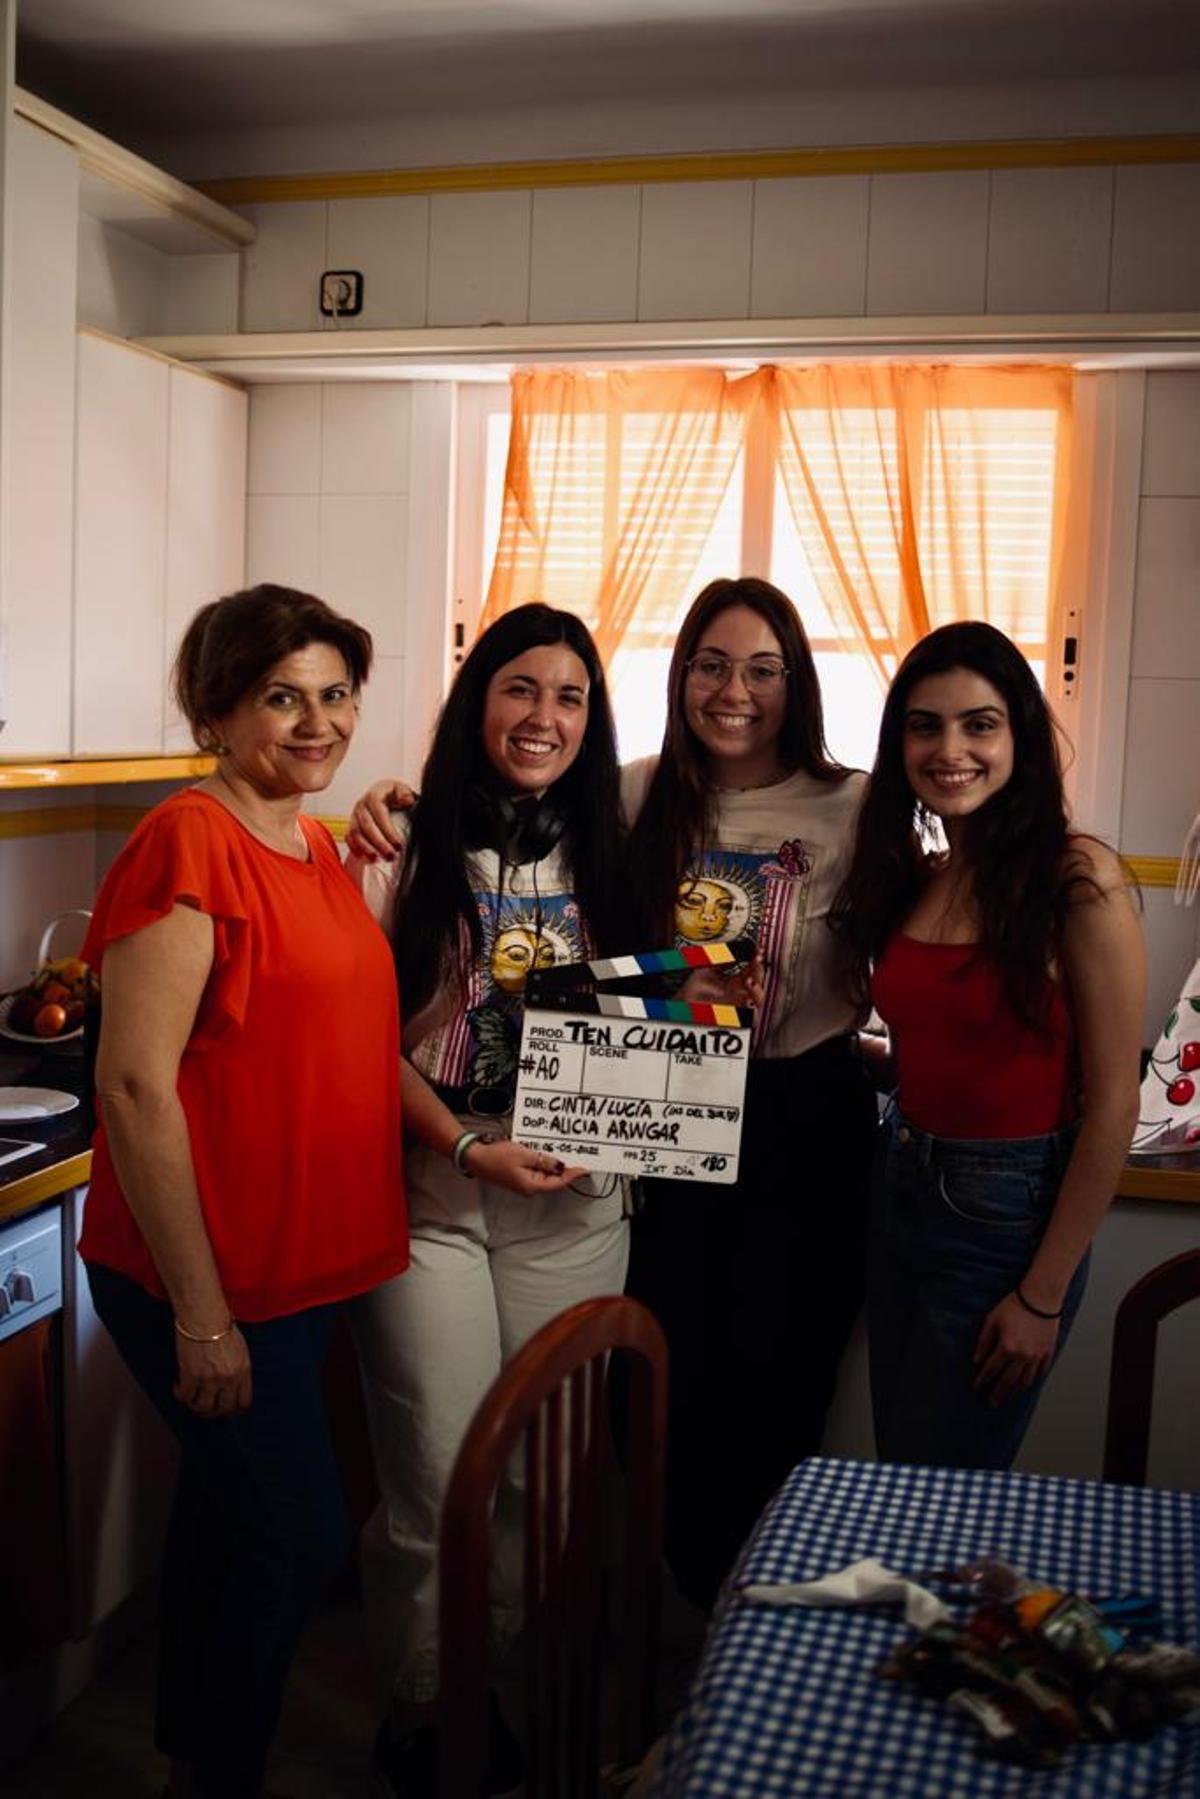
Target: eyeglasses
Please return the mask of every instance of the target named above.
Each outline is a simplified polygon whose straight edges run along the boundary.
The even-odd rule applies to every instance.
[[[697,686],[715,690],[722,688],[729,682],[735,667],[741,669],[743,683],[750,693],[766,694],[777,690],[789,672],[787,666],[781,660],[767,656],[758,656],[746,658],[730,658],[717,652],[704,652],[690,659],[685,665],[689,674]]]

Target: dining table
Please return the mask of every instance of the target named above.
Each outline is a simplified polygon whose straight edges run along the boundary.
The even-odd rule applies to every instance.
[[[670,1732],[654,1790],[657,1799],[790,1799],[793,1794],[831,1799],[930,1799],[967,1793],[974,1799],[1138,1799],[1139,1795],[1200,1794],[1200,1716],[1165,1726],[1144,1741],[1077,1742],[1054,1768],[1033,1769],[988,1756],[973,1723],[911,1685],[879,1676],[880,1664],[913,1633],[897,1605],[825,1607],[764,1603],[747,1589],[815,1580],[870,1557],[919,1582],[992,1556],[1043,1584],[1090,1597],[1140,1594],[1156,1602],[1155,1638],[1196,1648],[1200,1631],[1197,1549],[1200,1494],[1012,1472],[942,1469],[811,1457],[795,1468],[761,1517],[722,1593],[690,1693]]]

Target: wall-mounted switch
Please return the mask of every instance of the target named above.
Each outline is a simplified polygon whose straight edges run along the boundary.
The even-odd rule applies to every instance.
[[[324,271],[320,281],[320,312],[327,317],[339,318],[358,316],[362,311],[364,281],[361,271],[347,270]]]

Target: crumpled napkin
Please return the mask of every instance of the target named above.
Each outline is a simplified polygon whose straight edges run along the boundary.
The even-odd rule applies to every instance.
[[[920,1630],[950,1615],[949,1608],[930,1591],[915,1581],[893,1572],[875,1558],[867,1558],[816,1580],[797,1583],[750,1584],[740,1589],[741,1598],[754,1602],[778,1606],[797,1604],[815,1607],[832,1607],[903,1603],[906,1623]]]

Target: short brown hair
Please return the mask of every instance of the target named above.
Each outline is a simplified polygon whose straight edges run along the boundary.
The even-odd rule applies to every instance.
[[[180,643],[172,673],[172,689],[198,745],[205,748],[214,722],[229,715],[280,660],[314,642],[328,643],[342,654],[355,695],[369,675],[373,654],[372,636],[364,627],[336,613],[323,601],[312,594],[265,582],[207,604],[194,615]]]

